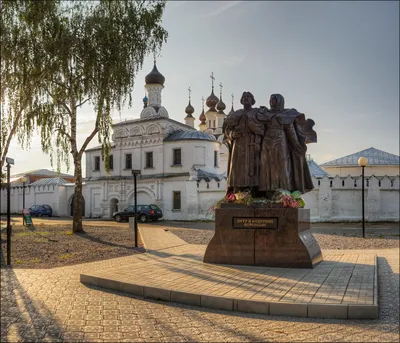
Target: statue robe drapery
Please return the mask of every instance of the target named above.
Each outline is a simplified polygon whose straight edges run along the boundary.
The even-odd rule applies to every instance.
[[[227,181],[228,190],[233,190],[237,191],[258,186],[259,178],[260,162],[259,157],[262,138],[264,134],[264,126],[257,119],[257,109],[251,109],[247,110],[241,109],[229,115],[224,122],[223,129],[225,136],[225,140],[228,146],[229,150]],[[240,131],[242,135],[238,138],[233,138],[234,131]]]

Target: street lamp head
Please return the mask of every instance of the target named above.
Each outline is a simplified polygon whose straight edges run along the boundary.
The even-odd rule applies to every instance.
[[[27,182],[27,178],[25,176],[20,179],[22,183],[23,183]]]
[[[358,162],[359,166],[364,167],[368,165],[368,159],[364,157],[360,157],[358,160]]]

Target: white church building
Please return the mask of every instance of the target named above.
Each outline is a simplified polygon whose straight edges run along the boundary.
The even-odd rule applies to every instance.
[[[204,107],[200,117],[200,131],[194,128],[193,108],[190,103],[190,95],[184,124],[169,118],[167,109],[162,106],[162,93],[165,79],[154,64],[153,69],[145,78],[147,96],[143,99],[144,107],[138,119],[124,121],[113,125],[112,148],[110,153],[109,172],[106,172],[101,156],[101,146],[86,150],[86,176],[83,194],[85,199],[85,215],[89,217],[98,217],[109,218],[117,209],[121,210],[134,203],[134,185],[132,169],[141,171],[137,184],[137,192],[138,204],[157,204],[163,211],[165,219],[190,220],[213,217],[209,207],[224,196],[226,186],[227,148],[221,143],[225,104],[213,93],[213,86],[211,94],[206,100],[208,111],[204,114]]]

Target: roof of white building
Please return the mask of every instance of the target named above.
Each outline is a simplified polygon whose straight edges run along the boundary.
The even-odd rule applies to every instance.
[[[89,151],[102,150],[102,145],[100,145],[90,148],[86,149],[85,152]],[[115,146],[115,144],[111,144],[111,148],[114,148]]]
[[[34,170],[28,171],[25,172],[13,175],[10,177],[17,178],[29,175],[44,176],[64,177],[75,177],[72,175],[68,174],[60,173],[46,169],[38,169]]]
[[[165,138],[164,141],[169,141],[188,140],[201,140],[212,141],[216,141],[216,137],[211,134],[200,131],[196,131],[192,130],[194,131],[178,131],[174,132]]]
[[[53,185],[64,185],[69,183],[69,182],[62,178],[58,177],[54,178],[44,178],[36,181],[30,184],[32,186],[36,186]]]
[[[120,126],[128,124],[133,124],[140,123],[148,121],[162,120],[171,122],[172,123],[177,124],[188,130],[192,130],[190,131],[196,130],[196,129],[184,123],[182,123],[173,119],[165,117],[154,117],[150,118],[143,118],[133,119],[127,120],[112,124],[113,127]]]
[[[327,162],[321,164],[321,166],[330,166],[334,167],[345,166],[358,166],[358,159],[361,157],[366,157],[368,160],[368,165],[400,165],[400,156],[398,156],[372,147],[367,149],[366,149],[353,154],[349,155]]]

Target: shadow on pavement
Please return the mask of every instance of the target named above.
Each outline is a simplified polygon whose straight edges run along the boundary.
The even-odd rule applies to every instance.
[[[30,298],[26,289],[22,287],[12,267],[6,267],[2,266],[1,271],[1,342],[27,342],[42,341],[44,338],[56,341],[59,339],[62,333],[62,328],[49,309],[45,306],[41,300],[34,300]],[[1,251],[1,263],[5,264],[3,251]]]

